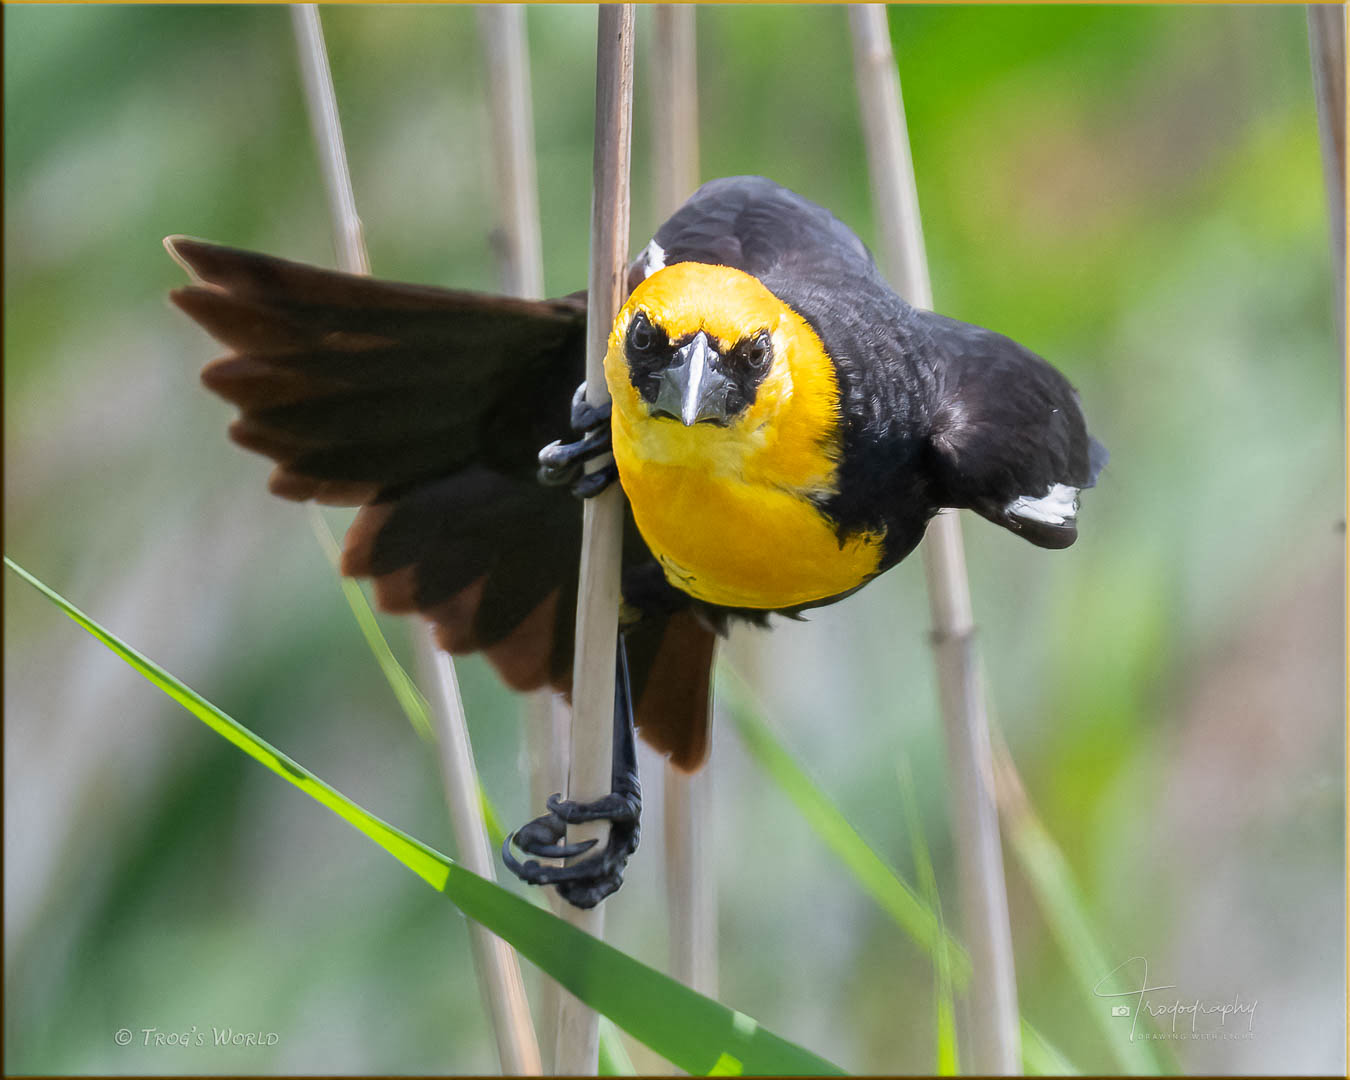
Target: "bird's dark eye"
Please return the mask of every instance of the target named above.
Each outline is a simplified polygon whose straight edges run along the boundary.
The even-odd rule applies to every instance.
[[[772,341],[768,331],[762,331],[745,345],[744,352],[748,365],[755,373],[760,374],[766,372],[772,362],[773,354]]]
[[[628,344],[630,352],[641,355],[650,355],[657,349],[660,343],[661,337],[644,312],[638,311],[632,319],[628,333]]]

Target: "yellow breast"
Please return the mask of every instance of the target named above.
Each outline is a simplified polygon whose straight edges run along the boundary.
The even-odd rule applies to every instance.
[[[629,496],[637,525],[662,566],[668,581],[696,598],[717,605],[762,609],[793,608],[845,592],[867,581],[877,570],[880,549],[871,536],[849,538],[842,546],[828,520],[799,496],[692,468],[649,463],[626,452],[617,455],[623,485]]]
[[[612,428],[615,459],[639,529],[672,584],[706,603],[766,610],[797,607],[851,590],[877,573],[882,554],[882,536],[866,532],[840,539],[833,523],[811,501],[833,494],[840,447],[839,393],[833,365],[811,327],[754,278],[731,268],[685,263],[662,269],[639,285],[616,321],[606,359],[607,382],[614,402]],[[727,348],[761,329],[771,332],[774,362],[751,405],[725,428],[654,416],[630,380],[623,345],[632,315],[639,307],[674,339],[703,330]]]

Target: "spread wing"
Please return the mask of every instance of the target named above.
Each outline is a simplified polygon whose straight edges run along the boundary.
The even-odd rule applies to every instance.
[[[570,690],[581,509],[569,492],[536,483],[537,449],[568,431],[569,402],[584,369],[585,297],[532,301],[377,281],[182,238],[171,238],[169,250],[197,281],[172,293],[172,301],[232,351],[203,369],[203,383],[242,410],[229,432],[236,442],[275,460],[270,489],[285,498],[361,506],[343,545],[343,573],[373,578],[377,601],[386,611],[423,613],[435,622],[439,642],[453,654],[482,650],[512,688]],[[636,575],[646,598],[627,631],[630,649],[644,658],[631,666],[638,723],[689,769],[701,763],[706,739],[711,632],[671,634],[685,597],[650,577],[655,562],[630,523],[625,542],[625,583]],[[702,679],[705,690],[700,704],[686,688]]]
[[[707,182],[659,231],[633,269],[644,275],[679,261],[717,262],[752,274],[812,323],[835,363],[846,422],[840,493],[827,507],[838,520],[886,530],[892,561],[910,550],[923,532],[920,515],[890,513],[893,506],[968,507],[1041,547],[1066,547],[1075,541],[1079,491],[1092,485],[1107,459],[1106,450],[1087,433],[1076,393],[1061,374],[1039,357],[1002,335],[911,307],[888,287],[863,242],[827,210],[762,177],[735,177]],[[932,419],[925,461],[912,436]]]
[[[1108,457],[1105,448],[1088,434],[1076,392],[1063,375],[1043,359],[1003,335],[928,312],[916,313],[939,351],[934,367],[937,380],[930,444],[935,456],[939,505],[969,508],[1041,547],[1062,548],[1075,542],[1079,491],[1092,486]]]

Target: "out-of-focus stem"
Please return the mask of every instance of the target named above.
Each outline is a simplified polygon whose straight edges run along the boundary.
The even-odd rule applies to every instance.
[[[334,232],[339,267],[348,273],[370,274],[370,268],[360,219],[357,213],[329,64],[317,5],[291,5],[292,21],[297,40],[302,78],[313,133],[321,164]]]
[[[316,5],[292,5],[291,12],[298,45],[307,103],[333,217],[340,268],[350,273],[368,274],[370,269],[343,144],[335,94]],[[419,634],[419,651],[424,669],[431,671],[438,690],[430,699],[446,796],[460,861],[472,872],[493,880],[494,866],[479,801],[479,785],[458,685],[451,659],[435,647],[430,633]],[[469,929],[480,987],[493,1022],[502,1072],[509,1075],[540,1075],[542,1067],[518,961],[510,945],[473,922]]]
[[[992,752],[959,519],[954,512],[942,512],[931,523],[922,546],[933,625],[933,638],[950,772],[949,785],[965,938],[971,960],[971,1063],[975,1073],[1014,1074],[1020,1070],[1020,1032],[1010,927],[993,779]],[[856,67],[869,162],[879,221],[883,262],[899,292],[915,306],[931,309],[932,299],[899,80],[884,5],[855,5],[850,8]]]
[[[545,291],[526,15],[524,5],[496,4],[477,8],[486,66],[486,76],[499,220],[494,236],[502,290],[508,294],[540,299]],[[548,796],[564,788],[570,713],[563,699],[545,688],[524,699],[523,706],[530,781],[530,806],[542,808]],[[541,1050],[549,1056],[555,1048],[561,989],[555,981],[541,974],[536,1016]],[[556,914],[562,901],[552,889],[544,892]]]
[[[1346,7],[1342,4],[1320,4],[1308,6],[1310,51],[1329,212],[1330,240],[1334,271],[1335,296],[1333,304],[1342,358],[1345,352],[1346,278],[1346,49]]]
[[[479,19],[487,66],[488,94],[495,168],[500,211],[498,253],[502,288],[507,293],[528,298],[542,298],[544,285],[531,89],[526,32],[526,10],[522,5],[504,4],[479,7]]]

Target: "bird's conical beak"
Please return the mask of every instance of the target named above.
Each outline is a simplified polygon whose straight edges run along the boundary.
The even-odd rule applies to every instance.
[[[690,342],[677,350],[671,364],[662,374],[653,410],[656,415],[664,415],[680,420],[686,427],[702,421],[724,426],[728,422],[727,399],[730,386],[729,380],[712,366],[719,355],[707,334],[701,330]]]

